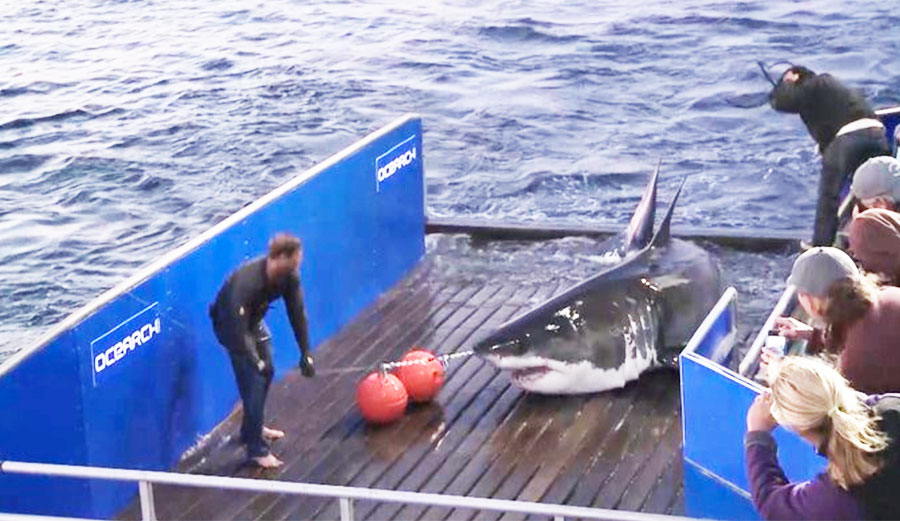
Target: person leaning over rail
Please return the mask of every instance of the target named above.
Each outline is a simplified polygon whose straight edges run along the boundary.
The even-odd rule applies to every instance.
[[[877,156],[869,159],[856,169],[851,186],[851,191],[855,198],[859,202],[858,206],[864,209],[878,208],[897,211],[900,207],[900,160],[890,156]]]
[[[813,238],[813,246],[831,245],[834,240],[837,229],[837,213],[840,203],[840,191],[845,178],[852,175],[858,166],[871,157],[890,154],[890,149],[885,136],[883,124],[877,119],[873,109],[862,95],[848,88],[830,74],[817,74],[803,66],[795,65],[785,71],[769,95],[770,104],[776,111],[799,114],[810,134],[818,144],[819,150],[822,155],[822,171],[820,179]]]
[[[900,213],[884,209],[876,208],[867,210],[857,215],[848,227],[849,250],[863,269],[870,273],[876,275],[885,285],[900,286]]]
[[[868,397],[851,388],[846,380],[829,364],[819,358],[788,356],[769,366],[770,389],[759,395],[747,411],[746,420],[745,450],[750,489],[754,505],[764,519],[846,520],[867,519],[896,519],[900,513],[900,415],[900,393]],[[771,432],[778,424],[795,432],[813,445],[818,453],[828,459],[826,471],[810,481],[791,483],[781,468],[776,455],[776,444]]]
[[[805,252],[796,259],[787,283],[795,286],[800,304],[814,322],[824,324],[824,327],[813,327],[791,317],[778,317],[775,322],[780,334],[790,339],[808,340],[807,350],[811,354],[826,353],[837,356],[837,367],[856,389],[868,393],[900,392],[900,288],[887,286],[880,288],[861,274],[851,258],[843,251],[830,247],[816,247]],[[766,354],[763,360],[768,363],[773,356]]]
[[[283,463],[271,453],[267,441],[283,438],[284,432],[264,426],[264,407],[274,373],[270,336],[263,319],[271,302],[279,298],[284,298],[289,319],[300,350],[300,367],[304,375],[310,377],[314,375],[313,361],[310,355],[307,326],[298,270],[302,260],[302,243],[298,238],[282,232],[270,241],[267,255],[246,262],[231,274],[223,285],[209,311],[217,339],[226,348],[231,361],[244,409],[240,440],[246,445],[248,459],[260,467],[269,468],[279,467]]]

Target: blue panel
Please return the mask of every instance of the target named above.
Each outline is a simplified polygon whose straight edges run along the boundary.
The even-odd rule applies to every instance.
[[[2,416],[0,423],[0,460],[15,460],[48,463],[81,464],[85,462],[85,451],[83,431],[80,384],[75,351],[72,347],[72,334],[58,338],[57,342],[27,359],[0,380],[0,409]],[[0,511],[5,512],[83,516],[91,514],[88,504],[74,502],[62,512],[52,498],[87,497],[88,484],[81,480],[65,480],[0,474]],[[39,378],[34,375],[46,375]]]
[[[744,490],[749,491],[743,444],[743,439],[746,429],[746,412],[758,393],[747,380],[722,367],[709,368],[690,356],[683,356],[681,360],[681,374],[683,418],[684,424],[684,457],[706,471]],[[813,447],[797,436],[778,427],[774,434],[779,447],[779,459],[788,477],[794,481],[810,479],[825,467],[825,460],[815,454]],[[687,511],[691,515],[696,515],[694,511]]]
[[[689,462],[685,462],[684,469],[684,490],[685,512],[692,517],[725,520],[756,520],[760,519],[750,499],[714,477],[701,471],[700,469]]]
[[[20,459],[28,461],[58,461],[140,469],[167,469],[202,435],[220,423],[233,407],[238,395],[227,356],[214,338],[207,311],[225,277],[244,261],[264,253],[270,236],[286,230],[303,238],[305,252],[301,272],[312,346],[324,341],[408,272],[424,254],[424,198],[420,120],[409,119],[235,222],[122,295],[109,302],[32,358],[66,365],[69,377],[58,380],[52,364],[21,366],[20,386],[1,396],[9,402],[7,412],[37,418],[56,415],[64,407],[68,421],[54,433],[81,451],[48,443],[33,444],[31,438],[10,431],[0,444],[27,447]],[[110,516],[132,499],[135,486],[92,481],[89,494],[61,494],[48,501],[45,492],[28,490],[42,496],[47,512],[62,515]],[[269,312],[266,319],[272,331],[276,366],[280,373],[296,366],[299,352],[280,300]],[[32,382],[50,387],[43,402],[32,400],[23,405],[16,401],[32,389]],[[23,511],[38,511],[36,497],[21,503]],[[11,510],[8,500],[0,501],[0,511]],[[0,390],[10,383],[2,380]]]
[[[898,144],[897,140],[898,136],[898,130],[900,122],[900,112],[894,113],[880,117],[885,127],[885,133],[895,155],[897,155],[900,151],[896,148]]]

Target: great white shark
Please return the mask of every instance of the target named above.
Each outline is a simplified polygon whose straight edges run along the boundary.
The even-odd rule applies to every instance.
[[[675,204],[684,185],[682,181],[658,230],[653,234],[659,170],[658,166],[624,232],[604,242],[598,250],[615,253],[622,259],[617,264],[581,282],[505,323],[476,344],[475,352],[502,370],[509,372],[514,384],[531,392],[549,394],[573,394],[598,392],[621,387],[647,370],[676,365],[678,353],[720,296],[720,277],[718,267],[709,253],[695,244],[671,237],[670,225]]]

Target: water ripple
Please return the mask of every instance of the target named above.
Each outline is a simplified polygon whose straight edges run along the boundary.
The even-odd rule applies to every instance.
[[[437,2],[421,5],[377,0],[313,3],[273,0],[250,8],[238,0],[203,2],[177,0],[161,3],[97,0],[52,0],[38,4],[23,2],[0,11],[0,99],[6,101],[0,123],[0,355],[27,344],[45,328],[162,253],[183,242],[299,172],[405,112],[421,112],[425,125],[428,206],[430,213],[507,219],[624,222],[658,158],[663,158],[662,194],[670,194],[681,175],[689,178],[675,219],[702,226],[809,229],[819,160],[799,118],[773,113],[764,100],[768,84],[759,76],[755,62],[788,59],[831,73],[862,89],[879,105],[900,104],[900,39],[895,38],[900,16],[889,3],[801,0],[788,3],[687,1],[641,3],[616,0]]]

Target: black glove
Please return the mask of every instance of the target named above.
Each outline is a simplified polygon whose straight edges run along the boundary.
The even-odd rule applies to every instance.
[[[308,354],[303,354],[300,359],[299,366],[304,377],[312,377],[315,375],[315,371],[312,357]]]

